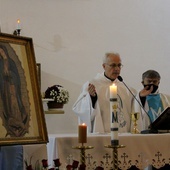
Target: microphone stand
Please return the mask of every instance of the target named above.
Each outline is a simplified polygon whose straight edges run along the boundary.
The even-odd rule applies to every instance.
[[[150,123],[150,124],[149,128],[151,128],[151,124],[152,122],[150,117],[142,105],[133,93],[123,80],[121,76],[118,76],[118,80],[123,83],[128,90],[134,98],[138,103],[143,110],[145,112],[149,119]],[[150,133],[154,133],[156,132],[149,129],[146,130],[141,131],[141,133],[145,134]]]

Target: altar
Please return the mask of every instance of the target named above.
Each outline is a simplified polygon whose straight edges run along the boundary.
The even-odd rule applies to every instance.
[[[134,165],[140,169],[143,169],[149,165],[153,165],[156,168],[161,168],[166,164],[170,164],[170,154],[169,150],[170,146],[170,133],[158,134],[139,134],[123,133],[119,135],[119,144],[126,147],[118,149],[119,168],[123,170],[127,170],[129,168]],[[49,142],[47,145],[48,162],[51,167],[53,164],[53,159],[59,158],[63,168],[68,164],[71,164],[74,159],[80,162],[80,151],[72,148],[76,146],[81,146],[78,143],[78,134],[49,134]],[[112,149],[104,147],[107,145],[110,145],[111,141],[110,134],[102,134],[96,133],[94,134],[88,134],[87,142],[84,146],[93,146],[93,149],[86,150],[86,163],[87,169],[95,169],[95,167],[100,166],[104,167],[105,170],[113,167],[112,154]]]

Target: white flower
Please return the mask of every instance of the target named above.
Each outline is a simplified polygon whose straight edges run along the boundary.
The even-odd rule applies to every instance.
[[[62,104],[68,103],[69,99],[69,92],[61,86],[59,85],[54,85],[50,87],[48,87],[48,88],[45,92],[45,98],[50,98],[54,99],[55,102],[60,103],[64,103]]]

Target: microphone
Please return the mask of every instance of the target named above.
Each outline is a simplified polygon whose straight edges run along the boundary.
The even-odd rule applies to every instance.
[[[145,112],[149,119],[151,125],[152,122],[150,117],[142,105],[133,93],[123,80],[124,79],[120,76],[118,76],[117,79],[125,85],[125,86],[132,95],[134,98],[138,103],[143,110]],[[147,132],[145,132],[146,130],[140,132],[142,133],[149,133],[150,132],[150,129],[149,132],[148,131],[147,129]],[[151,127],[150,126],[150,128],[151,128]]]

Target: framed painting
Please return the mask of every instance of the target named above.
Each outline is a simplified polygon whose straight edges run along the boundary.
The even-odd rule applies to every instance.
[[[48,138],[47,131],[44,114],[42,100],[39,88],[39,82],[37,72],[37,68],[33,45],[33,41],[32,38],[13,35],[10,34],[0,33],[0,133],[0,146],[4,145],[8,145],[21,144],[21,145],[28,144],[33,144],[48,143]]]

